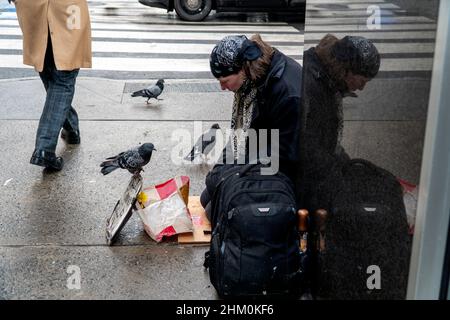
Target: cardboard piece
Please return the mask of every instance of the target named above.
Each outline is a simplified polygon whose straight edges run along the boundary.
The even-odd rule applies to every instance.
[[[125,191],[120,199],[116,204],[111,215],[107,220],[106,235],[106,240],[108,245],[111,246],[117,238],[121,230],[130,218],[132,214],[132,208],[136,201],[136,199],[143,186],[143,180],[142,175],[138,174],[132,176],[126,190]]]
[[[188,209],[192,219],[194,232],[188,233],[183,233],[178,235],[178,244],[209,244],[211,239],[211,225],[209,221],[206,216],[206,213],[204,209],[201,205],[199,196],[189,196]]]

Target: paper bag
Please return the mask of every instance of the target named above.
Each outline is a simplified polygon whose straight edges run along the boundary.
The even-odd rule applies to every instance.
[[[143,223],[146,233],[153,239],[158,242],[162,241],[164,236],[171,236],[180,233],[189,232],[193,231],[193,225],[187,207],[189,192],[189,177],[185,176],[176,177],[158,185],[145,188],[138,196],[137,201],[138,213]]]

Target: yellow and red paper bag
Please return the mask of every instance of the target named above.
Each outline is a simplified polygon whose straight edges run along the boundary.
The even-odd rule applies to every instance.
[[[163,183],[145,188],[138,196],[137,201],[138,212],[144,225],[145,232],[153,239],[158,242],[162,241],[164,236],[171,236],[179,233],[192,232],[193,228],[192,221],[187,208],[189,193],[189,186],[190,180],[188,176],[178,176]]]

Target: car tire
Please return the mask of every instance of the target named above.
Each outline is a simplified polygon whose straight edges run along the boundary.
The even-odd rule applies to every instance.
[[[175,10],[178,15],[182,20],[193,21],[200,21],[207,17],[210,12],[212,8],[212,0],[174,0],[174,6]]]

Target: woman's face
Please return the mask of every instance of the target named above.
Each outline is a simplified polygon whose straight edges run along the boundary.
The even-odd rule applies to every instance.
[[[362,76],[363,75],[353,74],[350,70],[347,75],[344,79],[346,83],[347,87],[350,92],[353,92],[357,90],[363,90],[367,82],[368,82],[372,79]]]
[[[243,83],[245,78],[244,71],[242,70],[236,74],[232,74],[228,76],[218,78],[222,90],[228,90],[234,92],[235,92],[240,89]]]

